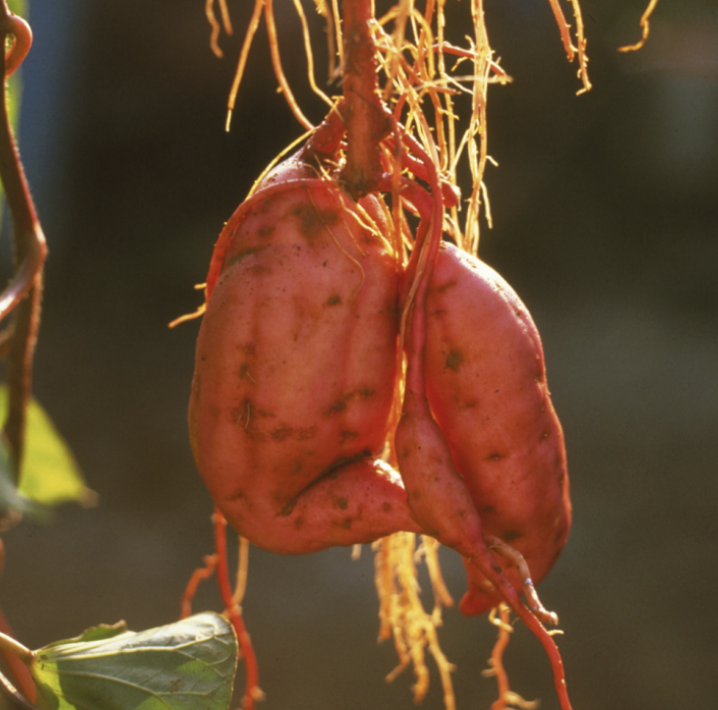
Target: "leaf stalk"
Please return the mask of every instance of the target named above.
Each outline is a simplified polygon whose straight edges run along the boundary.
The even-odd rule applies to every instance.
[[[33,662],[34,658],[33,652],[15,639],[4,633],[0,632],[0,649],[7,652],[11,653],[22,661],[28,666]]]

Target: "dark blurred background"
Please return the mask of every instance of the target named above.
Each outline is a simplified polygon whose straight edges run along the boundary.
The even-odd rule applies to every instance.
[[[495,227],[483,231],[480,254],[513,284],[532,312],[543,335],[552,394],[566,433],[576,519],[569,545],[540,591],[546,606],[559,612],[565,635],[559,638],[575,710],[714,708],[718,691],[718,548],[718,11],[714,0],[660,0],[647,47],[637,54],[618,54],[616,47],[638,40],[645,0],[583,0],[593,91],[577,98],[576,67],[567,62],[546,0],[485,0],[491,42],[515,83],[489,90],[489,150],[501,167],[487,170]],[[64,507],[50,527],[24,523],[4,536],[8,559],[0,585],[0,603],[21,641],[32,648],[123,617],[136,630],[174,621],[185,581],[211,548],[210,502],[192,463],[185,422],[197,320],[169,331],[167,322],[196,308],[215,237],[265,165],[301,131],[276,91],[263,30],[257,35],[230,135],[223,131],[226,99],[252,2],[229,1],[236,37],[222,40],[226,59],[213,57],[202,0],[147,2],[143,0],[30,0],[35,44],[25,66],[20,145],[50,248],[43,320],[36,360],[36,393],[72,447],[91,487],[99,493],[98,508]],[[392,645],[377,646],[378,619],[370,549],[355,563],[344,548],[292,559],[252,550],[244,612],[259,658],[265,710],[411,708],[409,670],[389,687],[383,679],[396,663]],[[494,681],[480,677],[495,636],[485,618],[466,619],[449,609],[439,638],[456,672],[458,710],[489,708],[496,694]],[[513,689],[549,709],[558,708],[548,663],[536,639],[520,627],[506,653]],[[321,120],[321,103],[305,93],[305,68],[296,13],[288,0],[275,0],[282,51],[292,86],[311,119]],[[464,571],[454,553],[443,555],[445,576],[457,601],[464,589]],[[439,678],[432,670],[432,688],[422,708],[442,708]],[[196,609],[221,607],[211,584],[198,597]],[[320,67],[324,39],[309,2],[304,3],[313,23]]]

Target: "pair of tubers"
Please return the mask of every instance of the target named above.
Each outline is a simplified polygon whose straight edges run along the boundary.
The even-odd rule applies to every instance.
[[[562,430],[550,400],[540,337],[529,313],[511,287],[487,265],[441,238],[441,210],[420,207],[422,188],[404,179],[406,201],[423,215],[409,263],[403,263],[393,239],[392,216],[382,196],[374,193],[356,201],[343,191],[327,157],[306,148],[270,172],[230,219],[217,242],[207,282],[207,306],[199,334],[189,412],[190,437],[195,461],[215,503],[236,530],[260,548],[287,554],[314,552],[331,546],[367,543],[400,530],[428,534],[463,555],[469,585],[459,608],[467,615],[484,613],[504,600],[523,618],[549,652],[563,708],[569,708],[560,656],[542,622],[555,622],[555,616],[542,608],[532,588],[553,566],[566,540],[572,518]]]

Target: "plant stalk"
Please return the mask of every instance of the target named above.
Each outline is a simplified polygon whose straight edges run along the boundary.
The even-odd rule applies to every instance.
[[[42,269],[47,250],[44,236],[40,227],[9,121],[5,90],[0,95],[0,174],[13,224],[16,271],[10,283],[0,296],[0,319],[14,310],[14,320],[10,337],[7,370],[9,405],[3,432],[9,445],[11,462],[15,475],[19,478],[24,447],[27,409],[30,400],[32,361],[39,323],[42,286]],[[31,30],[25,21],[9,12],[6,0],[0,0],[0,33],[4,48],[8,35],[14,40],[8,53],[0,53],[0,70],[5,80],[17,69],[30,47],[32,40]]]
[[[343,116],[347,131],[347,159],[341,177],[348,192],[356,200],[377,189],[383,172],[379,143],[391,128],[388,112],[381,99],[378,88],[377,65],[374,42],[371,35],[370,24],[373,19],[373,0],[344,0],[344,53],[343,84],[345,104]]]
[[[0,650],[8,652],[20,659],[26,665],[28,665],[33,661],[34,655],[32,651],[7,634],[0,632]]]

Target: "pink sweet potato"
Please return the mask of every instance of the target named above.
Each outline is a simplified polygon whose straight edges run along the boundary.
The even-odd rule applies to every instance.
[[[490,266],[446,243],[440,250],[427,295],[426,390],[432,413],[446,439],[455,466],[468,489],[483,526],[484,536],[494,536],[518,550],[527,562],[534,582],[540,581],[552,567],[566,541],[572,517],[563,435],[549,396],[540,336],[525,306],[511,288]],[[472,584],[462,603],[462,612],[469,614],[483,613],[502,600],[478,575],[472,575]],[[521,590],[521,580],[515,567],[498,557],[514,587]]]
[[[408,513],[405,493],[397,473],[379,459],[386,437],[396,377],[399,265],[385,235],[388,231],[381,206],[375,197],[364,198],[359,206],[330,181],[317,179],[315,172],[291,160],[269,176],[227,226],[218,243],[215,270],[221,274],[212,289],[198,340],[189,415],[191,440],[196,463],[216,504],[236,530],[260,547],[283,553],[311,552],[331,546],[368,542],[400,529],[419,530]]]
[[[541,622],[556,623],[557,617],[543,608],[535,593],[532,577],[541,578],[553,563],[565,541],[571,518],[562,434],[547,393],[540,340],[528,314],[509,286],[486,266],[448,246],[439,251],[435,232],[429,241],[428,266],[420,276],[408,323],[406,388],[402,413],[395,435],[396,452],[412,515],[426,532],[461,554],[469,577],[469,588],[460,605],[464,614],[482,613],[502,601],[508,604],[539,639],[551,661],[555,685],[562,710],[570,710],[562,659],[554,642]],[[526,595],[528,607],[519,600],[521,590]]]

